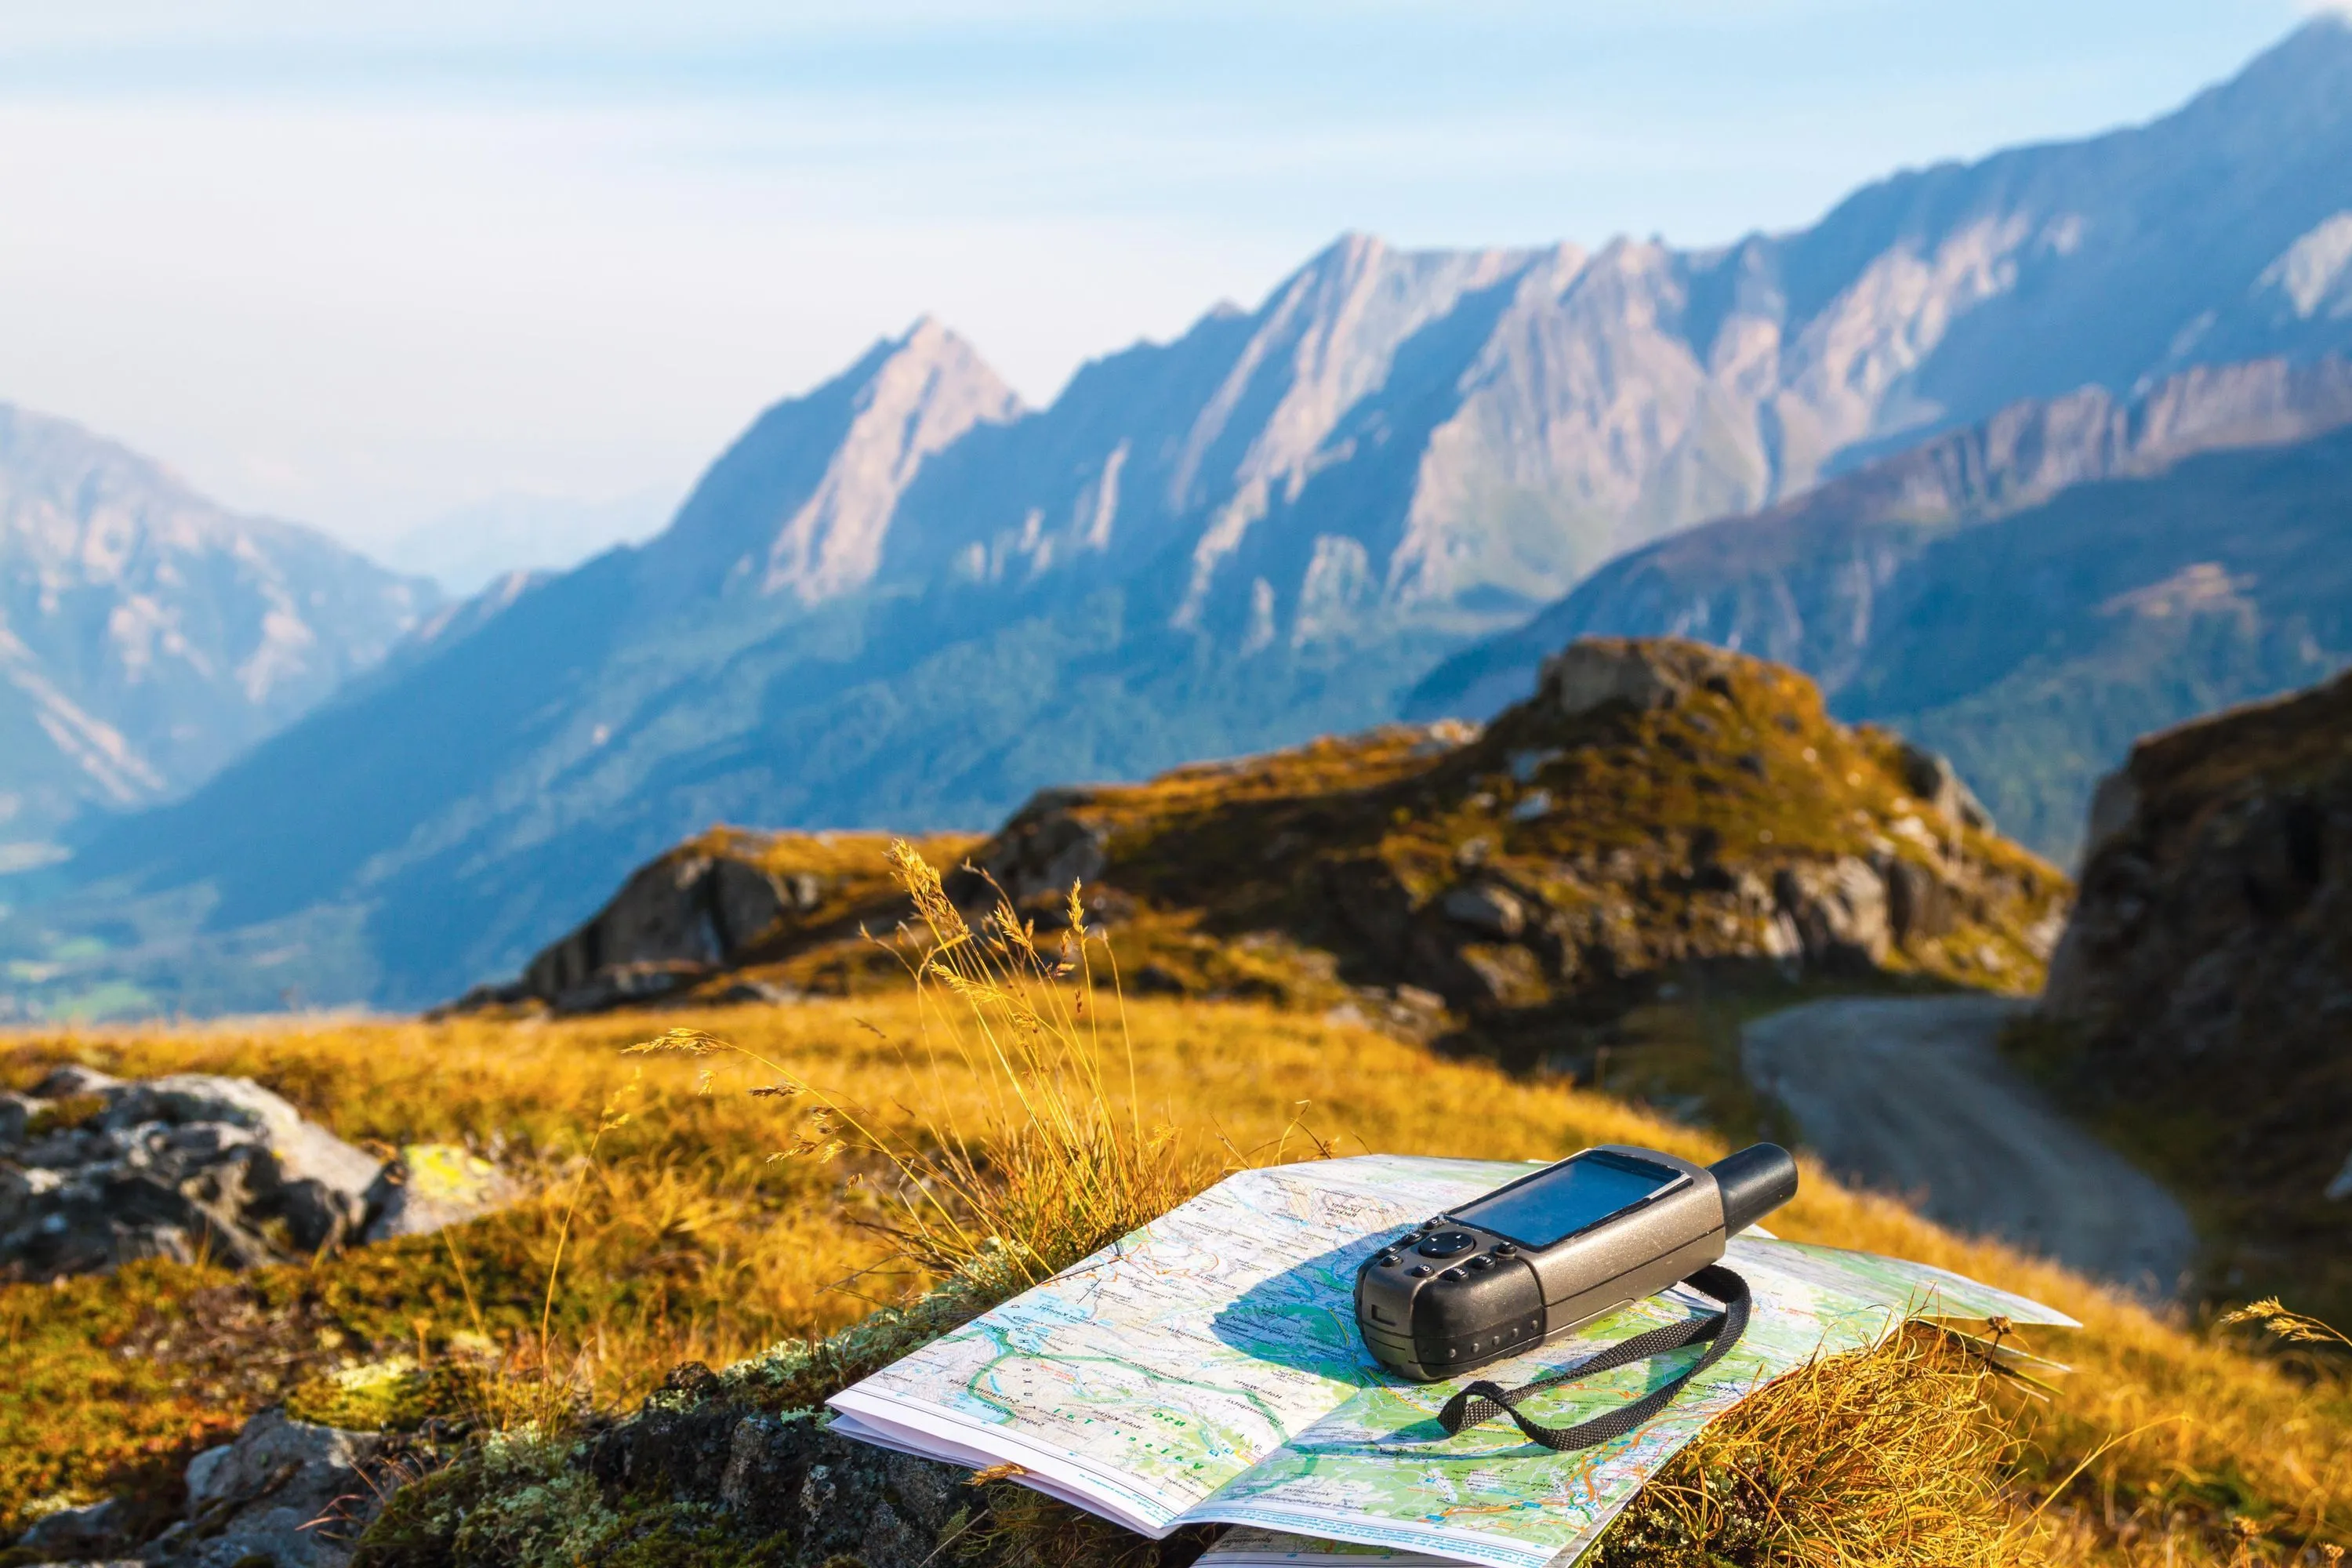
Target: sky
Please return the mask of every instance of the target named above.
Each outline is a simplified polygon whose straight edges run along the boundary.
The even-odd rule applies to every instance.
[[[1654,236],[1694,246],[1807,224],[1853,187],[1896,169],[2149,119],[2232,71],[2309,14],[2296,0],[1586,0],[1226,4],[1226,0],[863,0],[835,5],[317,0],[0,0],[0,400],[68,417],[156,457],[228,505],[310,522],[388,559],[525,497],[653,521],[761,406],[814,384],[928,311],[962,334],[1031,402],[1047,402],[1078,363],[1142,338],[1168,338],[1223,299],[1250,305],[1340,231],[1367,230],[1401,245],[1465,247]]]

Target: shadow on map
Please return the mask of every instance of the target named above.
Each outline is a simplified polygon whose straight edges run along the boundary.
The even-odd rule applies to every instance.
[[[1384,1239],[1377,1236],[1333,1248],[1252,1285],[1213,1316],[1213,1331],[1223,1342],[1251,1356],[1360,1385],[1388,1380],[1361,1342],[1356,1328],[1352,1300],[1357,1268]]]
[[[1288,1447],[1301,1454],[1392,1455],[1399,1447],[1449,1443],[1434,1414],[1465,1379],[1417,1384],[1381,1369],[1365,1348],[1355,1323],[1353,1291],[1357,1268],[1385,1239],[1377,1236],[1328,1250],[1253,1285],[1213,1318],[1212,1330],[1222,1342],[1250,1356],[1394,1396],[1377,1401],[1377,1410],[1356,1398],[1293,1439]],[[1604,1319],[1574,1341],[1481,1370],[1477,1374],[1511,1383],[1528,1381],[1564,1367],[1617,1334]],[[1670,1379],[1699,1352],[1695,1349],[1609,1374],[1619,1398],[1635,1398]],[[1452,1441],[1451,1457],[1463,1458],[1465,1445],[1483,1456],[1534,1446],[1499,1419]],[[1573,1401],[1572,1387],[1528,1405],[1529,1414],[1547,1419],[1539,1405]],[[1390,1427],[1383,1417],[1402,1419]]]

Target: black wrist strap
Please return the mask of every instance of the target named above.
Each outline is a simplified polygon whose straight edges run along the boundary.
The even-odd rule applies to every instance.
[[[1685,1283],[1725,1303],[1723,1311],[1665,1325],[1632,1337],[1560,1372],[1509,1391],[1484,1379],[1467,1385],[1447,1401],[1438,1418],[1449,1437],[1497,1415],[1507,1415],[1528,1439],[1558,1452],[1585,1448],[1631,1432],[1663,1409],[1686,1384],[1722,1358],[1742,1336],[1748,1323],[1751,1302],[1749,1286],[1738,1272],[1714,1264],[1689,1276]],[[1570,1427],[1547,1427],[1522,1414],[1517,1406],[1523,1398],[1555,1386],[1691,1344],[1712,1341],[1706,1352],[1681,1374],[1633,1403]]]

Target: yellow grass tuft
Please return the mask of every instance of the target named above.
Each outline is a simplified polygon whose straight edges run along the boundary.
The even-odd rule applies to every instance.
[[[929,1079],[929,1114],[845,1089],[821,1087],[751,1050],[699,1030],[674,1028],[630,1048],[632,1052],[736,1053],[774,1078],[752,1095],[806,1100],[787,1155],[887,1173],[874,1193],[880,1217],[873,1223],[917,1277],[961,1277],[993,1299],[1039,1282],[1192,1196],[1217,1172],[1203,1152],[1186,1148],[1172,1122],[1143,1120],[1132,1044],[1112,965],[1109,1040],[1093,962],[1109,952],[1099,932],[1088,931],[1076,883],[1069,889],[1066,926],[1048,951],[999,889],[976,928],[947,896],[938,871],[905,839],[892,841],[888,858],[914,908],[916,929],[904,932],[917,1010],[911,1043],[875,1029],[907,1069]],[[946,1090],[950,1080],[981,1089],[976,1106]]]
[[[1787,1563],[1852,1568],[1990,1568],[2043,1561],[2032,1518],[2014,1508],[2004,1479],[2020,1441],[1988,1397],[1992,1372],[1949,1335],[1916,1324],[1875,1351],[1807,1365],[1756,1394],[1706,1430],[1638,1495],[1594,1555],[1593,1568],[1714,1568],[1722,1563]]]

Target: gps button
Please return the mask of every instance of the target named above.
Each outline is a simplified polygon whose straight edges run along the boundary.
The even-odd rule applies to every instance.
[[[1423,1238],[1416,1249],[1421,1256],[1431,1258],[1449,1258],[1472,1249],[1476,1244],[1476,1237],[1462,1230],[1442,1230]]]

